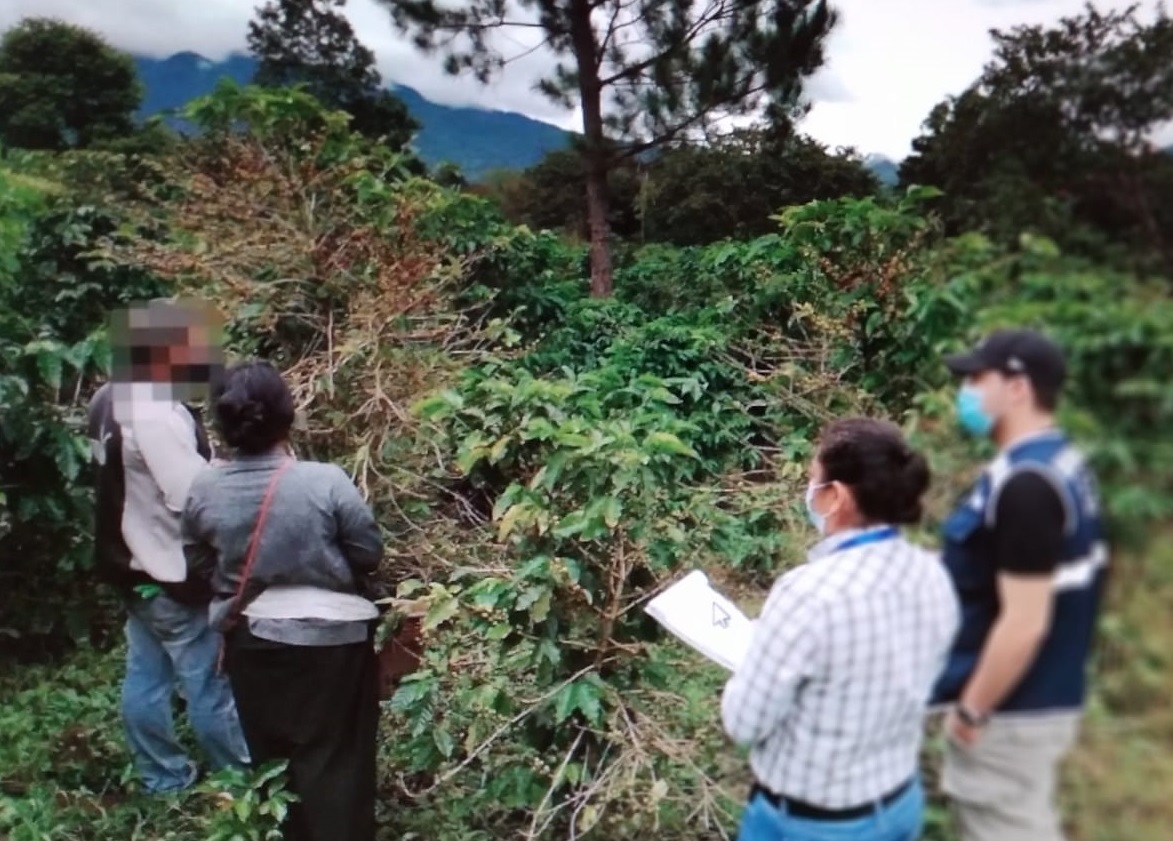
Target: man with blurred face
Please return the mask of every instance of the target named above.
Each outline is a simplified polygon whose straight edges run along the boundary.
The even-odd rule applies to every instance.
[[[193,478],[206,467],[212,451],[198,414],[182,401],[200,397],[221,362],[210,310],[191,303],[156,301],[114,314],[111,333],[114,356],[114,381],[98,390],[90,404],[89,427],[97,469],[95,564],[103,578],[117,590],[127,607],[127,671],[123,687],[122,710],[128,738],[144,787],[151,793],[178,791],[191,785],[197,777],[197,768],[177,741],[172,720],[172,699],[178,684],[197,738],[213,769],[247,763],[248,756],[228,682],[217,670],[219,640],[208,624],[207,606],[211,595],[187,580],[179,521]]]
[[[945,363],[963,382],[956,401],[960,423],[970,435],[992,438],[1000,451],[944,524],[944,559],[962,603],[962,626],[935,694],[937,701],[952,705],[945,724],[949,742],[942,787],[954,802],[963,841],[1060,841],[1064,838],[1055,802],[1058,766],[1075,742],[1086,693],[1086,672],[1108,559],[1096,484],[1083,456],[1056,425],[1055,412],[1066,375],[1062,351],[1042,334],[1024,329],[991,333],[974,351],[948,358]]]

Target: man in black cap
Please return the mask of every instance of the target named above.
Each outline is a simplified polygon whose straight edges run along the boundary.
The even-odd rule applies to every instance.
[[[1083,456],[1056,426],[1055,412],[1067,371],[1063,354],[1053,342],[1033,330],[1007,330],[993,333],[972,352],[947,358],[948,369],[964,380],[956,401],[961,425],[972,435],[992,438],[1000,451],[944,524],[944,559],[962,603],[962,626],[934,700],[951,705],[945,724],[950,743],[942,787],[954,801],[963,841],[1060,841],[1064,837],[1054,801],[1059,763],[1075,743],[1086,692],[1086,671],[1108,560],[1096,484]]]

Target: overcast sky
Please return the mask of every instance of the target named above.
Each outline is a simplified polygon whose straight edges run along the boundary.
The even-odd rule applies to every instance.
[[[842,17],[829,42],[827,67],[807,86],[815,105],[804,125],[805,131],[830,146],[853,146],[863,153],[879,153],[895,159],[903,158],[930,109],[948,95],[958,93],[977,77],[991,53],[990,28],[1007,28],[1020,23],[1046,23],[1081,11],[1085,0],[833,0]],[[0,31],[27,15],[54,16],[93,28],[121,49],[159,58],[187,49],[216,60],[245,48],[246,26],[257,0],[0,0]],[[468,104],[517,111],[570,128],[579,128],[575,114],[558,109],[533,90],[533,81],[550,59],[538,53],[512,65],[486,89],[471,79],[446,76],[437,58],[421,56],[393,30],[388,14],[372,0],[350,0],[348,12],[359,38],[376,53],[384,79],[412,86],[432,100],[447,104]],[[1124,4],[1101,0],[1102,9]]]

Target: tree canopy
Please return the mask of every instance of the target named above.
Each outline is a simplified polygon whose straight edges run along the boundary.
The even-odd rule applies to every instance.
[[[429,0],[379,0],[390,9],[396,25],[426,51],[443,51],[449,72],[469,71],[484,82],[513,58],[506,38],[494,37],[513,30],[537,35],[523,53],[546,49],[557,58],[553,70],[535,81],[538,89],[562,106],[582,108],[584,142],[580,148],[586,173],[586,213],[590,230],[592,291],[597,296],[609,296],[612,286],[608,174],[624,161],[665,145],[702,136],[728,118],[759,112],[786,113],[798,101],[802,79],[824,63],[822,43],[836,19],[825,0],[568,0],[469,0],[452,6]]]
[[[1160,6],[1149,23],[1140,19],[1137,6],[1103,13],[1090,3],[1082,15],[1061,19],[1055,26],[1018,26],[1006,32],[994,31],[995,55],[972,87],[934,108],[901,171],[902,183],[934,184],[945,191],[942,213],[954,231],[977,220],[985,229],[1001,237],[1016,236],[1019,230],[1035,228],[1077,248],[1089,247],[1088,236],[1159,256],[1169,270],[1173,265],[1173,160],[1153,143],[1156,130],[1173,120],[1173,21]]]
[[[48,18],[27,18],[0,37],[0,143],[11,147],[57,151],[90,146],[130,136],[135,132],[134,115],[144,95],[131,57],[110,47],[98,34],[81,27]]]
[[[249,25],[248,44],[259,61],[255,82],[272,88],[302,83],[320,101],[351,114],[351,128],[368,137],[381,138],[390,148],[401,149],[409,145],[419,125],[410,115],[404,103],[383,87],[373,52],[359,41],[343,12],[346,0],[271,0],[257,9],[256,18]]]
[[[701,245],[728,238],[744,238],[768,234],[777,228],[773,216],[784,208],[821,199],[873,195],[879,191],[879,181],[851,149],[833,153],[809,137],[760,127],[738,130],[712,144],[681,144],[642,159],[631,159],[608,172],[609,222],[614,236],[630,241]],[[580,150],[573,148],[549,154],[540,164],[521,173],[500,173],[478,189],[496,200],[508,219],[534,228],[560,230],[584,239],[590,235],[585,211],[586,174]]]
[[[737,131],[717,144],[686,146],[668,151],[650,170],[642,211],[647,239],[685,245],[701,245],[725,238],[750,238],[775,231],[777,224],[771,217],[784,208],[816,200],[876,194],[880,184],[852,151],[833,153],[811,138],[760,128]]]

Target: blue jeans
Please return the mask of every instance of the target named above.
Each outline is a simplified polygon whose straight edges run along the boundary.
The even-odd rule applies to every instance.
[[[841,821],[815,820],[790,816],[759,794],[752,799],[744,813],[736,841],[917,841],[923,828],[925,800],[922,785],[917,781],[897,800],[863,818]]]
[[[122,715],[134,760],[147,792],[156,793],[175,791],[188,787],[196,779],[195,766],[176,739],[172,714],[173,694],[177,687],[186,701],[187,713],[199,743],[213,769],[248,764],[248,752],[227,678],[217,673],[220,636],[209,627],[206,607],[185,606],[162,594],[146,600],[136,598],[130,603],[126,631],[128,644],[127,669],[122,692]]]

